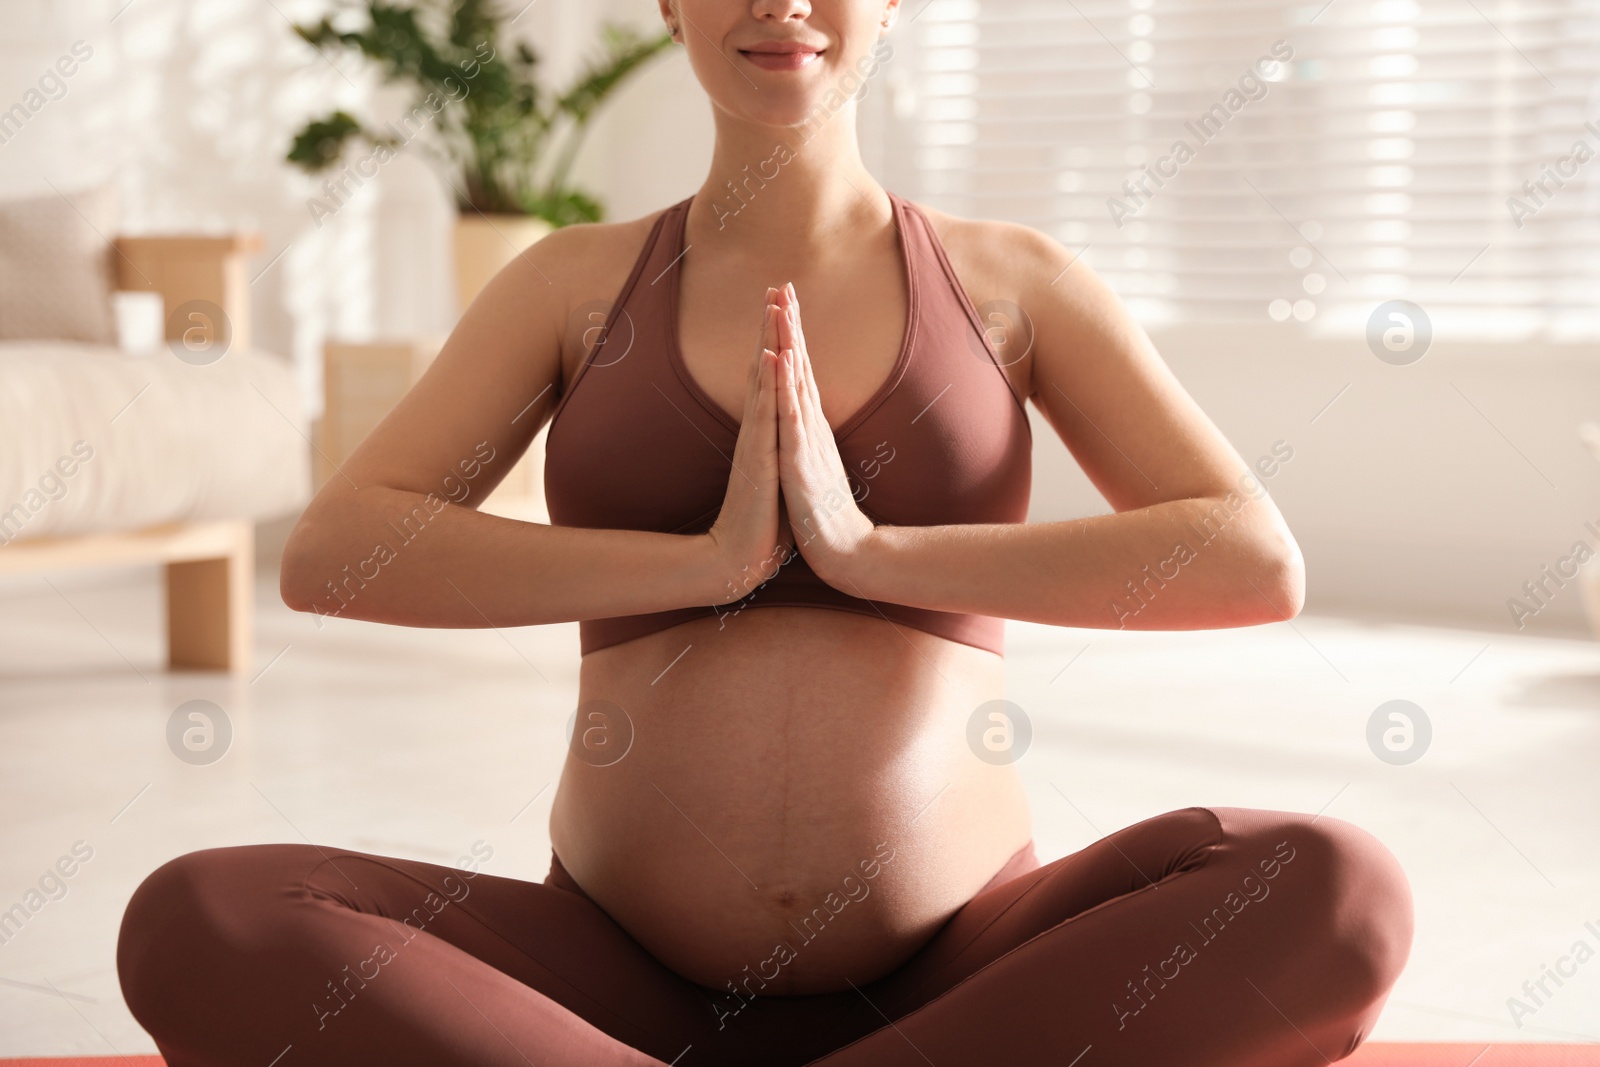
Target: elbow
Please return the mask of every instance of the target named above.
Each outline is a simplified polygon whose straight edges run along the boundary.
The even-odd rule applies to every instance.
[[[279,580],[279,594],[285,605],[297,612],[310,611],[312,602],[311,582],[304,549],[297,546],[296,541],[304,522],[303,518],[291,534],[285,545],[280,567]]]
[[[286,559],[280,570],[279,593],[283,603],[295,612],[309,612],[314,610],[313,599],[307,586],[299,575],[292,573]]]
[[[318,576],[324,573],[323,559],[325,555],[318,550],[316,507],[314,503],[301,517],[291,532],[285,544],[280,565],[279,582],[279,594],[286,606],[297,612],[312,612],[320,610],[318,602],[324,591],[319,589]]]
[[[1285,529],[1263,548],[1248,577],[1247,595],[1251,602],[1256,624],[1286,621],[1299,615],[1304,605],[1306,580],[1303,554],[1294,538]]]

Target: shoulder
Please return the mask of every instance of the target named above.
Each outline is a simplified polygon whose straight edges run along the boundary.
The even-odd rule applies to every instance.
[[[548,346],[558,354],[560,388],[573,379],[582,360],[596,314],[603,315],[619,297],[655,225],[669,208],[662,208],[636,218],[614,222],[578,223],[555,229],[514,257],[479,295],[480,317],[492,328]]]
[[[1080,257],[1084,249],[1070,250],[1053,237],[1033,227],[1007,220],[966,218],[920,204],[914,204],[929,221],[962,283],[967,287],[975,303],[988,299],[1009,299],[1026,308],[1048,298],[1049,292],[1085,294],[1084,289],[1103,289],[1103,283]]]
[[[572,307],[597,299],[614,300],[640,254],[653,227],[667,209],[663,208],[637,218],[615,222],[577,223],[555,229],[527,249],[508,266],[529,287],[554,288]]]
[[[1038,375],[1064,353],[1081,351],[1087,337],[1100,332],[1127,333],[1130,320],[1122,302],[1084,259],[1085,249],[1069,249],[1051,236],[1028,225],[1002,220],[964,218],[918,204],[939,239],[958,281],[986,325],[1008,338],[1013,325],[1022,328],[1023,354],[1007,365],[1008,374],[1025,395],[1033,395]]]
[[[958,256],[975,267],[1000,272],[1009,263],[1040,261],[1049,255],[1056,242],[1041,231],[1020,223],[995,219],[977,219],[958,216],[924,204],[914,203],[915,207],[927,218],[953,261]]]

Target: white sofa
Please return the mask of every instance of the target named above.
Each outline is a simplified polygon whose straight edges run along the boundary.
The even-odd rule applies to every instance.
[[[291,512],[310,498],[309,426],[287,360],[250,348],[247,255],[260,247],[253,235],[234,236],[117,238],[109,261],[116,289],[153,291],[161,296],[168,344],[140,353],[79,339],[0,340],[0,575],[96,565],[148,562],[165,565],[169,667],[246,672],[250,667],[254,521]],[[210,308],[218,309],[231,334],[225,348],[204,349],[221,336],[206,336]]]

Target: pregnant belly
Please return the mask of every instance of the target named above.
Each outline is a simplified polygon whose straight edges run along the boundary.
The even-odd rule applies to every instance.
[[[552,843],[568,870],[589,895],[653,955],[690,980],[715,989],[774,995],[833,991],[879,978],[907,959],[1029,839],[1027,804],[1013,768],[980,760],[967,746],[967,721],[980,704],[1003,696],[1002,662],[990,653],[865,616],[822,609],[772,607],[742,614],[722,629],[718,620],[700,620],[588,655],[580,679],[579,723],[551,814]]]

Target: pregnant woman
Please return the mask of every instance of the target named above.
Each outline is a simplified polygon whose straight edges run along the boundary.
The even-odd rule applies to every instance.
[[[862,166],[851,97],[899,11],[895,0],[659,0],[711,102],[718,134],[707,180],[694,195],[641,220],[559,229],[503,270],[471,306],[427,374],[321,492],[293,533],[282,565],[283,598],[296,609],[412,626],[497,628],[577,621],[582,642],[576,726],[551,814],[552,864],[542,884],[308,843],[212,848],[175,858],[144,880],[124,915],[117,960],[126,1000],[173,1067],[337,1065],[974,1067],[989,1064],[1173,1067],[1318,1067],[1349,1054],[1368,1033],[1410,950],[1411,896],[1397,861],[1369,834],[1337,818],[1202,806],[1156,816],[1041,866],[1014,760],[1020,722],[1003,700],[1003,621],[1177,629],[1251,625],[1291,618],[1302,602],[1301,554],[1272,502],[1097,276],[1051,239],[1021,225],[958,219],[886,192]],[[1116,511],[1108,516],[1029,524],[1030,398]],[[480,513],[475,507],[548,420],[548,526]]]

